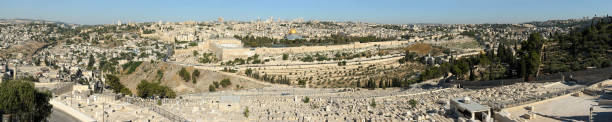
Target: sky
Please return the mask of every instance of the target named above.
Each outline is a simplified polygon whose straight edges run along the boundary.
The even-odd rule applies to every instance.
[[[264,21],[270,17],[279,18],[285,20],[300,18],[306,20],[368,22],[373,23],[396,24],[431,23],[456,24],[503,23],[520,23],[524,22],[587,17],[602,16],[612,12],[612,0],[0,0],[0,19],[39,19],[77,24],[112,24],[118,21],[147,22],[169,21],[176,22],[191,20],[196,21],[213,21],[220,17],[226,20],[245,21],[257,20],[258,16]]]

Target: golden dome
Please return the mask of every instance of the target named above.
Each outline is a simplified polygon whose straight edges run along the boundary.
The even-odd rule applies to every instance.
[[[292,28],[291,30],[290,28],[289,34],[296,34],[297,32],[297,30]]]

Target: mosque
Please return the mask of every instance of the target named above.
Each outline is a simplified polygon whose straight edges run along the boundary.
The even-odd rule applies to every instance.
[[[297,30],[293,28],[292,28],[285,37],[285,39],[290,40],[302,39],[302,36],[301,36],[297,34]]]

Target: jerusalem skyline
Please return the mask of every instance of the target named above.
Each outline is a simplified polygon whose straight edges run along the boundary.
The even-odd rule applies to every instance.
[[[595,15],[603,16],[612,12],[612,8],[607,7],[612,1],[600,0],[586,2],[566,0],[556,1],[531,1],[527,0],[513,1],[487,1],[483,0],[471,1],[456,1],[452,0],[436,1],[368,1],[364,0],[354,1],[282,1],[278,0],[266,1],[181,1],[177,2],[149,1],[73,1],[69,0],[49,1],[35,1],[0,1],[0,18],[7,19],[38,19],[63,22],[74,24],[111,24],[119,20],[138,22],[152,22],[163,21],[178,22],[191,20],[196,21],[210,21],[220,17],[230,20],[239,21],[250,21],[255,20],[259,17],[263,18],[272,17],[284,19],[292,19],[301,18],[305,20],[366,22],[370,23],[393,24],[435,23],[448,24],[519,23],[535,21],[574,19],[584,17],[591,17]]]

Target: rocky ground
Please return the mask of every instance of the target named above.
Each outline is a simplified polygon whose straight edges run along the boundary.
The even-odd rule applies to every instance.
[[[452,117],[447,115],[448,103],[451,98],[463,97],[468,96],[478,103],[489,105],[495,103],[511,101],[525,97],[537,96],[542,92],[552,92],[564,89],[569,89],[578,86],[547,87],[553,83],[522,83],[501,87],[477,90],[458,88],[433,88],[427,89],[417,88],[405,89],[393,88],[372,90],[345,88],[297,88],[277,86],[255,89],[210,93],[192,94],[180,96],[184,99],[164,100],[162,108],[179,113],[188,119],[199,121],[231,121],[254,120],[277,121],[360,121],[364,120],[385,121],[407,121],[411,120],[426,121],[453,121]],[[248,107],[249,113],[248,117],[243,114]],[[413,107],[410,101],[416,101]],[[373,101],[377,105],[372,105]]]

